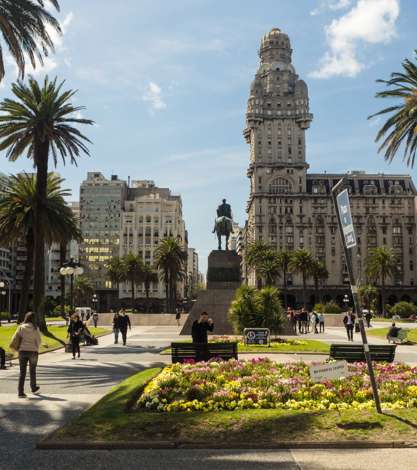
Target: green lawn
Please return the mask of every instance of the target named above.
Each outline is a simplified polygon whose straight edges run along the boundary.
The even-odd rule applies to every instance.
[[[393,322],[392,318],[378,317],[373,317],[371,321],[371,325],[373,321],[374,322],[382,322],[391,323]],[[412,321],[407,319],[398,319],[400,320],[395,320],[396,323],[412,323]]]
[[[42,343],[40,353],[48,350],[52,350],[62,346],[62,342],[67,342],[67,326],[50,326],[48,330],[51,336],[46,336],[42,335]],[[4,326],[0,327],[0,347],[2,347],[7,351],[9,351],[9,345],[11,341],[13,335],[17,327],[15,324],[11,326]],[[96,336],[100,336],[108,333],[111,331],[109,329],[101,328],[97,328],[89,327],[89,331]]]
[[[293,442],[299,440],[316,441],[365,440],[390,441],[394,440],[415,442],[417,435],[417,409],[412,409],[391,411],[380,415],[372,411],[357,410],[312,412],[275,410],[266,409],[213,412],[193,412],[163,413],[131,409],[147,382],[157,374],[160,369],[149,369],[134,375],[122,382],[92,407],[67,425],[55,432],[49,440],[56,442],[61,440],[82,442],[93,441],[154,441],[199,442],[207,445],[231,445],[235,443],[240,446],[256,442],[260,444],[271,444],[282,441]]]
[[[328,353],[330,350],[329,344],[317,340],[303,339],[293,339],[283,342],[277,342],[273,341],[270,346],[256,345],[246,345],[242,342],[239,341],[238,346],[238,353],[299,353],[308,352],[315,353]],[[169,347],[160,353],[165,355],[172,354]],[[183,342],[191,342],[190,340]]]
[[[370,336],[373,336],[385,339],[387,334],[389,330],[389,328],[372,328],[367,330],[367,334]],[[409,341],[414,343],[415,341],[417,344],[417,328],[413,328],[411,329],[407,329],[407,336]]]

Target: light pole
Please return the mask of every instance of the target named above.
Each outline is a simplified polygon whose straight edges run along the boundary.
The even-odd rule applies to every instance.
[[[68,262],[64,263],[60,270],[60,274],[63,276],[70,276],[70,309],[72,314],[74,310],[73,293],[73,287],[74,275],[82,275],[84,271],[78,262],[75,262],[73,258]]]
[[[349,297],[346,293],[343,298],[343,302],[345,305],[345,309],[347,309],[349,304]]]
[[[7,311],[9,315],[8,322],[12,321],[11,320],[11,285],[10,281],[5,281],[0,281],[1,297],[2,295],[2,297],[7,295],[7,291],[3,290],[7,285],[8,295],[8,304]]]
[[[93,294],[92,298],[91,300],[93,305],[94,311],[98,312],[97,311],[97,307],[98,301],[97,294]]]

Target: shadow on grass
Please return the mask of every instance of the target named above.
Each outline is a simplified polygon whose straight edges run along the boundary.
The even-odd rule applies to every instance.
[[[65,346],[65,341],[60,338],[56,336],[48,330],[45,330],[47,331],[42,332],[44,336],[54,340],[61,344],[63,346]]]
[[[391,413],[383,412],[382,414],[390,418],[393,418],[415,429],[417,429],[417,424],[407,419],[395,414]]]

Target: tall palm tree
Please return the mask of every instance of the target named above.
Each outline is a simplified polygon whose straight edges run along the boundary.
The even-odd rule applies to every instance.
[[[369,277],[377,282],[380,281],[380,291],[382,315],[385,315],[385,286],[387,278],[394,276],[398,271],[398,261],[392,249],[388,247],[382,246],[370,250],[370,253],[366,261],[366,272]]]
[[[165,284],[167,310],[170,314],[175,312],[177,296],[177,283],[185,277],[185,265],[187,258],[187,254],[183,249],[178,240],[173,237],[169,237],[162,240],[155,252],[155,265],[159,272]]]
[[[22,241],[25,245],[27,254],[19,307],[19,321],[23,320],[23,315],[27,312],[31,278],[33,271],[34,219],[36,195],[36,178],[33,174],[22,173],[2,178],[1,184],[4,189],[0,201],[0,241],[5,244],[17,244]],[[56,243],[69,238],[79,240],[81,236],[72,212],[63,199],[72,193],[66,189],[61,189],[63,179],[54,174],[49,173],[47,183],[46,218],[46,244]]]
[[[313,260],[313,263],[311,267],[311,277],[313,278],[315,289],[315,293],[316,303],[320,303],[320,293],[319,289],[321,280],[322,281],[328,280],[329,273],[323,261],[317,260]]]
[[[260,268],[263,263],[271,254],[271,249],[272,249],[270,245],[261,240],[257,240],[249,245],[245,255],[246,264],[249,269],[255,272],[255,275],[260,274]]]
[[[311,277],[311,271],[314,261],[312,254],[308,251],[304,249],[299,249],[294,251],[291,259],[290,266],[290,270],[295,273],[299,273],[302,277],[303,291],[303,305],[306,309],[306,288],[308,278]]]
[[[85,306],[89,305],[89,302],[94,292],[94,286],[92,280],[88,277],[84,275],[76,276],[74,282],[74,293],[78,306]]]
[[[400,73],[392,73],[390,80],[378,80],[378,82],[383,83],[388,87],[395,87],[386,91],[378,92],[375,97],[401,100],[399,104],[390,106],[368,117],[368,119],[388,113],[393,113],[384,124],[377,134],[376,141],[382,141],[378,151],[385,150],[385,160],[391,162],[398,152],[401,145],[404,145],[404,152],[403,159],[409,166],[413,167],[417,148],[417,64],[405,59],[402,64],[404,70]],[[417,49],[415,52],[417,60]]]
[[[141,278],[142,283],[143,281],[145,291],[146,303],[146,311],[150,310],[149,309],[149,305],[150,289],[152,283],[157,282],[158,282],[159,279],[158,274],[153,267],[147,264],[144,264],[142,269]]]
[[[116,256],[116,257],[111,258],[107,265],[107,273],[110,281],[117,286],[117,290],[119,290],[119,286],[121,282],[123,282],[126,278],[126,266],[122,258]]]
[[[143,263],[142,258],[132,253],[130,253],[123,257],[122,261],[124,265],[125,279],[126,281],[130,282],[131,286],[132,306],[133,310],[135,303],[135,286],[141,281],[143,269]]]
[[[265,285],[268,287],[274,286],[278,277],[280,276],[281,272],[281,268],[278,257],[277,252],[271,249],[264,254],[263,258],[258,261],[257,271],[261,277],[265,281]]]
[[[284,307],[287,308],[287,301],[288,275],[290,271],[290,265],[292,254],[292,252],[287,250],[280,250],[277,255],[279,267],[282,274],[282,288],[284,300]]]
[[[45,271],[44,266],[45,244],[45,234],[47,223],[45,210],[47,195],[47,187],[48,165],[50,153],[56,166],[59,156],[64,160],[68,157],[71,163],[76,163],[76,159],[83,153],[90,155],[85,142],[90,142],[73,124],[93,124],[92,120],[75,117],[75,113],[85,108],[71,105],[71,100],[77,92],[70,90],[62,91],[64,82],[58,83],[56,78],[52,81],[46,76],[42,86],[34,79],[30,77],[28,85],[20,82],[12,84],[12,91],[17,100],[6,98],[0,104],[0,151],[7,150],[6,155],[9,160],[14,161],[23,155],[32,159],[37,172],[36,185],[36,195],[34,217],[34,288],[33,309],[35,313],[37,322],[41,325],[45,323],[44,318],[43,305],[45,294]]]
[[[61,34],[61,29],[58,22],[45,7],[43,0],[0,0],[0,31],[4,42],[7,46],[8,50],[15,61],[18,68],[20,78],[24,77],[26,62],[29,61],[34,69],[38,63],[43,64],[43,60],[49,53],[54,51],[54,46],[49,27],[53,31]],[[0,42],[0,81],[4,78],[5,72],[3,53],[3,46]],[[59,12],[59,4],[57,0],[50,0],[50,2]]]

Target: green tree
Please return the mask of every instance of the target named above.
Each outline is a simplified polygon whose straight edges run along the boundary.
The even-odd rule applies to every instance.
[[[313,279],[315,288],[315,298],[316,302],[320,302],[320,283],[327,280],[329,276],[329,273],[325,265],[322,261],[317,260],[313,260],[310,273]]]
[[[148,313],[149,309],[149,301],[151,284],[158,281],[159,280],[157,271],[151,266],[147,264],[146,263],[143,267],[141,275],[141,282],[143,282],[145,291],[146,303],[146,310]]]
[[[9,52],[13,58],[18,68],[20,78],[24,78],[26,64],[29,60],[33,68],[36,68],[38,62],[43,66],[43,58],[55,50],[51,35],[51,30],[61,35],[61,29],[57,20],[45,9],[43,0],[0,0],[0,30],[5,44]],[[0,45],[0,81],[4,78],[5,74],[4,59],[3,55],[4,45]],[[52,5],[59,11],[59,5],[57,0],[51,0]]]
[[[130,282],[131,287],[132,305],[132,309],[136,308],[135,307],[135,286],[140,282],[142,278],[144,265],[141,257],[132,253],[130,253],[121,258],[124,265],[125,275],[125,280]]]
[[[380,291],[382,315],[385,316],[385,287],[387,278],[394,276],[397,272],[397,267],[398,261],[392,249],[384,246],[372,249],[366,261],[366,271],[368,276],[376,282],[380,281]]]
[[[264,261],[268,258],[270,254],[272,249],[270,245],[261,240],[258,240],[250,244],[249,244],[245,254],[245,259],[246,265],[250,271],[254,271],[257,277],[260,273],[260,268]]]
[[[159,272],[162,280],[164,281],[166,294],[167,311],[171,314],[175,312],[177,297],[177,283],[185,278],[186,274],[186,266],[187,254],[183,249],[178,240],[173,237],[168,237],[161,241],[155,253],[155,265]]]
[[[236,292],[235,296],[228,313],[229,318],[236,334],[242,334],[245,328],[254,328],[259,327],[268,328],[274,333],[278,333],[284,320],[284,314],[279,295],[279,291],[273,287],[268,287],[258,290],[247,285],[242,285]]]
[[[56,166],[59,156],[65,161],[68,157],[71,163],[76,163],[76,159],[83,153],[90,154],[85,143],[90,141],[73,125],[82,124],[92,125],[94,121],[76,117],[76,113],[85,108],[78,106],[72,106],[71,101],[76,92],[71,90],[62,91],[63,83],[57,84],[57,78],[51,81],[46,76],[42,86],[34,79],[30,77],[28,85],[20,82],[12,84],[12,91],[17,100],[6,98],[0,104],[0,151],[6,151],[6,155],[9,160],[14,161],[23,155],[32,159],[37,172],[36,185],[36,195],[34,217],[34,289],[33,308],[38,324],[45,328],[44,312],[42,308],[45,295],[45,270],[44,266],[45,250],[45,233],[47,225],[46,210],[48,165],[50,153]]]
[[[306,297],[307,281],[311,274],[312,267],[314,263],[314,259],[311,253],[304,249],[299,249],[293,252],[290,263],[290,269],[292,272],[300,274],[302,278],[303,290],[303,305],[306,309]]]
[[[286,309],[288,304],[287,299],[288,279],[288,275],[290,271],[290,267],[292,252],[288,250],[282,250],[278,252],[278,262],[282,276],[282,287],[284,302],[284,306]]]
[[[279,279],[281,272],[281,268],[277,252],[271,249],[265,253],[263,257],[259,262],[257,267],[257,271],[261,277],[264,281],[265,285],[269,287],[274,285],[278,277]]]
[[[402,318],[408,318],[413,315],[417,314],[417,309],[416,305],[410,302],[402,301],[401,301],[397,303],[390,309],[390,314],[393,315],[397,315],[401,317]]]
[[[388,107],[370,116],[368,119],[385,114],[392,114],[383,125],[377,134],[376,141],[382,141],[378,151],[385,151],[385,160],[391,162],[399,151],[401,145],[404,145],[404,149],[403,160],[406,161],[407,165],[413,167],[417,148],[417,65],[406,58],[402,63],[403,71],[399,73],[392,73],[390,80],[378,80],[377,82],[384,84],[391,89],[379,92],[375,96],[379,98],[397,99],[399,103]],[[417,49],[415,52],[417,57]]]
[[[116,256],[111,259],[106,266],[107,270],[107,274],[110,281],[117,286],[117,290],[119,290],[120,283],[126,280],[126,265],[122,258]]]
[[[94,292],[94,286],[92,280],[88,277],[84,275],[80,275],[75,277],[74,282],[74,294],[76,301],[76,305],[81,306],[86,306],[90,305],[90,301],[92,296]]]
[[[19,309],[19,321],[22,321],[28,309],[28,303],[31,279],[33,272],[34,220],[36,193],[36,176],[25,173],[2,178],[0,183],[3,188],[2,196],[0,198],[0,242],[8,245],[23,242],[26,248],[27,256],[21,291]],[[45,241],[49,245],[53,242],[59,242],[68,238],[80,240],[81,236],[72,212],[66,203],[64,198],[70,196],[71,192],[66,189],[61,189],[63,179],[54,174],[50,173],[47,180],[47,185]]]

